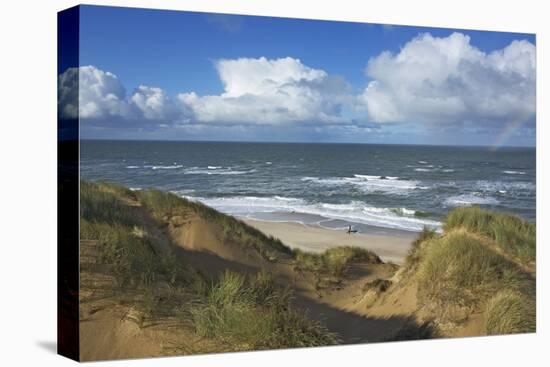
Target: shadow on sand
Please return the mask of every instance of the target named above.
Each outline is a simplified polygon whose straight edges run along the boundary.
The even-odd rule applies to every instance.
[[[386,318],[377,318],[365,316],[339,309],[302,294],[301,289],[295,287],[294,300],[295,306],[311,318],[324,324],[329,330],[338,334],[340,339],[340,344],[351,344],[410,340],[429,339],[437,336],[431,324],[418,324],[414,318],[409,316],[393,316]],[[177,246],[173,246],[176,256],[183,262],[194,266],[204,273],[214,276],[213,269],[231,270],[243,273],[252,274],[258,271],[259,267],[250,266],[224,259],[213,253],[205,252],[191,251]],[[282,284],[293,284],[292,280],[282,274],[276,274]]]

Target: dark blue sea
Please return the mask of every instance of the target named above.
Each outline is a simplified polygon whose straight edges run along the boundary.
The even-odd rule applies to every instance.
[[[499,211],[514,213],[532,222],[536,215],[536,157],[534,148],[441,147],[437,146],[336,144],[282,143],[108,141],[82,141],[80,174],[83,179],[113,181],[135,189],[154,188],[169,191],[181,196],[202,202],[223,212],[241,217],[275,221],[294,221],[336,229],[351,225],[360,231],[420,231],[425,225],[438,229],[448,210],[461,206],[476,205]]]

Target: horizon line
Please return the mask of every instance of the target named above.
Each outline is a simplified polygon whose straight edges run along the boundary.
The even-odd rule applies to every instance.
[[[113,139],[95,138],[82,138],[78,141],[119,141],[142,142],[170,142],[193,143],[231,143],[262,144],[324,144],[328,145],[332,144],[353,145],[378,145],[401,146],[422,146],[445,147],[463,147],[495,149],[494,145],[483,145],[469,144],[465,145],[455,144],[441,144],[419,143],[392,143],[354,142],[340,142],[320,141],[316,142],[308,141],[271,141],[239,140],[207,140],[163,139],[129,139],[117,138]],[[496,148],[496,150],[503,148],[529,148],[536,149],[536,144],[534,145],[503,145]]]

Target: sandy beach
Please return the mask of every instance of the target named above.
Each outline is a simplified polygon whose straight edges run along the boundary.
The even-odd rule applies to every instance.
[[[417,237],[415,233],[395,235],[380,235],[360,233],[349,234],[342,230],[334,230],[292,222],[275,222],[252,220],[247,219],[245,222],[266,234],[280,239],[283,243],[292,248],[298,248],[305,251],[314,252],[321,252],[329,248],[339,246],[355,246],[365,248],[373,251],[385,261],[393,262],[397,264],[402,264],[411,246],[412,241]]]

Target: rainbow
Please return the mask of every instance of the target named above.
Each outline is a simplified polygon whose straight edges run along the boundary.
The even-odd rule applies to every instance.
[[[491,144],[490,151],[496,151],[500,147],[511,137],[514,132],[520,128],[523,123],[522,119],[506,123],[505,127],[498,133],[495,140],[493,144]]]

